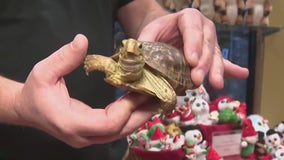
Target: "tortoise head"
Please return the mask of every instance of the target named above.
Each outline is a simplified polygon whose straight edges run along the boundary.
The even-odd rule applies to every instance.
[[[136,56],[141,55],[142,43],[134,39],[130,39],[132,38],[128,39],[122,41],[123,49],[124,49],[126,53],[130,54],[134,54]]]
[[[120,48],[119,57],[118,63],[121,71],[121,79],[126,82],[132,82],[137,80],[141,78],[143,70],[144,65],[145,63],[143,54],[142,49],[142,43],[133,39],[127,39],[122,41],[122,47]]]

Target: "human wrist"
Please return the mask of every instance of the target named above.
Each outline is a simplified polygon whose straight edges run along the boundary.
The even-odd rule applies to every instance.
[[[17,104],[17,98],[19,94],[22,89],[23,85],[23,83],[17,82],[9,79],[2,76],[0,76],[0,123],[13,124],[17,124],[15,125],[21,124],[19,117],[15,109],[15,108]]]

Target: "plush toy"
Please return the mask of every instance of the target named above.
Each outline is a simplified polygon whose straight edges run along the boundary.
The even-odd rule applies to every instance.
[[[241,102],[238,108],[236,108],[236,112],[241,121],[243,121],[247,116],[247,106],[246,102]]]
[[[222,22],[223,24],[234,25],[236,24],[238,17],[238,0],[225,0],[226,4],[226,8],[225,12],[226,11],[224,16],[223,17]]]
[[[150,138],[149,143],[150,147],[148,148],[147,149],[151,151],[161,151],[163,148],[163,143],[167,137],[167,132],[166,134],[165,128],[162,128],[158,126],[153,126],[148,132],[148,137]]]
[[[196,154],[194,148],[195,145],[192,140],[188,139],[185,141],[185,145],[183,147],[185,151],[185,158],[183,159],[188,160],[196,160],[197,156],[196,158]]]
[[[177,136],[182,135],[182,130],[176,125],[178,124],[172,123],[170,125],[169,123],[166,127],[166,132],[172,137],[173,137]]]
[[[185,91],[186,96],[177,96],[177,104],[185,105],[189,102],[193,100],[198,97],[200,97],[204,99],[204,100],[208,102],[210,101],[210,97],[208,93],[203,85],[200,85],[198,88],[194,89],[189,89]]]
[[[252,114],[247,117],[250,119],[251,119],[253,126],[256,131],[259,131],[265,133],[270,129],[268,123],[269,123],[267,119],[266,120],[263,116],[256,114]]]
[[[185,91],[185,96],[177,96],[177,104],[175,108],[172,112],[171,114],[165,115],[164,120],[168,123],[175,123],[181,126],[193,125],[196,124],[195,117],[195,116],[190,107],[191,104],[190,103],[197,98],[201,98],[208,102],[210,101],[210,99],[209,95],[203,85],[202,85],[195,89],[189,89]]]
[[[163,116],[163,120],[167,123],[169,124],[172,123],[179,124],[180,122],[180,114],[177,108],[179,108],[183,107],[182,105],[178,105],[179,106],[174,109],[174,111],[173,109],[171,113]]]
[[[214,122],[210,119],[210,112],[209,114],[210,108],[208,102],[203,99],[204,98],[198,97],[192,102],[191,101],[190,107],[195,116],[195,120],[196,124],[210,125]]]
[[[260,24],[267,26],[269,25],[269,16],[272,11],[272,0],[265,0],[264,5],[264,17],[263,17],[261,22],[263,22]]]
[[[186,110],[184,110],[180,116],[180,126],[182,126],[195,125],[196,123],[195,115],[191,108],[190,109],[189,105],[186,105]]]
[[[211,147],[208,149],[208,153],[206,157],[206,160],[222,160],[223,159],[213,147]]]
[[[279,145],[273,154],[273,156],[272,160],[284,160],[284,146],[280,145],[280,147]]]
[[[176,150],[182,148],[182,146],[184,146],[185,141],[185,137],[184,135],[180,135],[170,136],[168,133],[165,138],[161,139],[161,146],[162,144],[161,150],[168,150],[166,151]]]
[[[272,0],[247,0],[246,2],[247,14],[246,19],[246,23],[249,25],[258,26],[263,25],[267,25],[269,24],[269,20],[268,17],[272,10]]]
[[[274,130],[281,133],[283,138],[284,136],[284,121],[283,121],[279,123],[275,126]]]
[[[186,141],[192,142],[192,145],[194,145],[193,150],[196,155],[196,159],[199,160],[206,160],[207,150],[207,143],[200,128],[196,126],[190,126],[192,127],[188,127],[186,131],[184,133]]]
[[[218,115],[219,120],[218,123],[223,124],[229,123],[230,124],[240,124],[240,120],[237,114],[236,113],[236,112],[229,108],[225,108],[225,109],[219,112],[219,117]]]
[[[224,17],[226,14],[226,0],[215,0],[214,5],[215,12],[213,21],[217,22],[218,23],[222,23],[224,19]]]
[[[279,146],[281,145],[282,141],[282,137],[281,133],[278,132],[273,129],[269,129],[266,133],[265,140],[265,142],[267,146],[270,153],[274,153]]]
[[[258,140],[256,144],[255,145],[255,154],[259,157],[264,157],[268,158],[269,156],[267,155],[270,155],[269,152],[268,148],[265,142],[265,133],[261,132],[262,131],[257,131],[258,135]]]
[[[215,11],[214,2],[216,0],[193,0],[192,7],[197,9],[200,10],[201,13],[208,18],[212,20],[213,20],[215,15]]]
[[[214,102],[214,108],[218,108],[217,109],[219,113],[218,118],[218,123],[230,123],[239,124],[241,120],[236,111],[239,106],[240,106],[240,102],[235,100],[228,96],[219,96]]]
[[[245,7],[245,5],[244,0],[215,0],[215,12],[214,21],[219,23],[231,25],[242,24],[243,19],[243,15],[242,14]]]
[[[142,149],[148,149],[150,146],[148,142],[149,141],[149,137],[147,135],[148,130],[144,129],[142,130],[138,130],[134,132],[128,136],[128,142],[130,146],[136,146]]]
[[[157,2],[158,2],[166,9],[170,11],[175,12],[183,9],[188,7],[191,2],[191,0],[157,0]]]
[[[242,130],[242,134],[241,151],[241,156],[246,158],[255,159],[255,153],[254,155],[255,145],[258,139],[258,135],[254,128],[250,119],[245,119],[243,122]]]
[[[196,124],[195,120],[195,116],[190,107],[189,106],[189,101],[187,101],[185,105],[181,104],[177,104],[177,105],[174,110],[173,110],[171,114],[168,114],[163,117],[165,118],[163,118],[166,123],[174,123],[180,126],[183,126],[192,125]],[[188,98],[184,98],[186,99],[188,100]]]

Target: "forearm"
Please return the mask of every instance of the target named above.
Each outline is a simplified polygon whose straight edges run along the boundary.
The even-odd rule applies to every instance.
[[[17,113],[16,113],[14,108],[16,100],[15,99],[16,96],[23,86],[23,84],[0,76],[0,123],[15,124],[19,124],[18,119]]]
[[[136,38],[138,37],[141,30],[146,25],[155,19],[164,15],[169,14],[169,12],[168,12],[161,7],[156,1],[157,0],[132,0],[134,1],[125,6],[120,9],[118,13],[118,18],[127,35],[130,37]]]

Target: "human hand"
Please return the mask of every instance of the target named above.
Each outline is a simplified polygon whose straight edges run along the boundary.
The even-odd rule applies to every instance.
[[[61,140],[74,147],[82,147],[96,143],[103,143],[124,137],[140,126],[151,117],[155,109],[155,103],[148,97],[135,93],[131,93],[127,94],[116,101],[110,104],[104,109],[94,109],[80,101],[70,97],[64,81],[63,76],[69,73],[81,64],[86,55],[88,44],[87,38],[82,35],[77,35],[72,42],[64,46],[54,53],[34,66],[23,86],[17,94],[15,98],[15,103],[14,108],[20,120],[20,124],[40,129]]]
[[[212,86],[217,89],[223,88],[224,82],[223,76],[228,76],[234,78],[242,79],[248,77],[248,70],[232,63],[229,61],[223,58],[217,41],[216,31],[214,23],[201,14],[198,10],[190,8],[179,11],[179,12],[171,14],[158,18],[154,20],[143,28],[138,39],[142,41],[158,41],[170,44],[184,51],[185,57],[186,59],[193,68],[191,72],[191,77],[195,85],[200,86],[203,82],[204,78],[209,72],[209,81]]]

